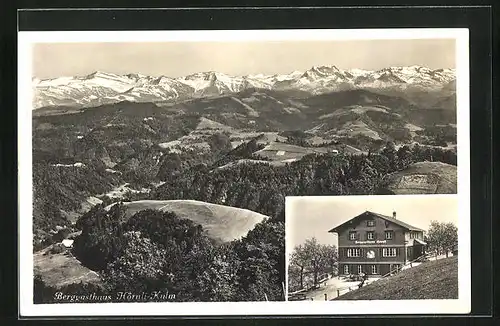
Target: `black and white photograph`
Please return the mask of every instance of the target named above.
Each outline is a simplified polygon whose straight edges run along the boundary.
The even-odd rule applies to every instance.
[[[456,195],[408,195],[404,196],[354,196],[288,197],[287,209],[292,213],[287,214],[288,295],[290,301],[306,300],[414,300],[437,299],[458,299],[458,204]]]
[[[163,303],[226,303],[209,313],[300,313],[285,308],[292,301],[366,300],[457,297],[455,248],[437,246],[428,234],[449,224],[430,225],[431,208],[423,221],[411,214],[411,200],[399,209],[385,202],[402,203],[406,195],[432,196],[446,194],[454,198],[468,187],[457,180],[467,174],[468,148],[463,145],[469,129],[459,94],[468,71],[458,53],[468,46],[465,30],[394,30],[347,30],[112,32],[20,33],[19,129],[30,137],[20,138],[21,215],[31,216],[20,223],[21,287],[28,291],[24,302],[30,312],[60,311],[59,304],[80,309],[82,303],[142,303],[144,308]],[[354,223],[367,219],[392,226],[397,243],[381,253],[391,261],[379,260],[378,246],[361,245],[351,248],[342,239]],[[408,282],[425,283],[426,279],[404,276],[433,265],[456,276],[443,284],[448,296],[426,290],[397,294],[368,290],[400,277]],[[347,197],[373,196],[373,207],[334,208],[320,213],[306,201],[317,195],[348,202]],[[305,203],[284,207],[290,195],[305,199]],[[252,302],[252,306],[228,309],[228,303]],[[98,305],[89,305],[94,313],[109,313]],[[450,207],[447,212],[456,227],[457,216]],[[194,313],[186,307],[166,313]],[[376,264],[363,260],[373,253]]]

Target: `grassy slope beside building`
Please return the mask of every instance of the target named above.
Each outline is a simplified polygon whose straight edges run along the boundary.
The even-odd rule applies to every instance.
[[[413,268],[402,271],[395,275],[375,282],[359,289],[347,293],[333,300],[400,300],[423,299],[458,299],[458,258],[455,256],[434,261],[427,262]]]

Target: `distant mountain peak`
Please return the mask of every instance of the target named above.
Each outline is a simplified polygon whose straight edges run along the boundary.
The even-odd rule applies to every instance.
[[[135,78],[139,79],[140,78],[145,78],[149,76],[139,73],[130,73],[126,75],[127,77],[131,78]]]
[[[306,92],[312,94],[318,94],[353,88],[405,88],[414,86],[423,89],[440,89],[455,79],[455,69],[446,68],[433,70],[420,65],[404,66],[395,66],[373,71],[361,69],[351,69],[343,70],[334,65],[315,65],[305,71],[293,71],[287,74],[276,74],[272,75],[258,74],[239,76],[233,76],[212,70],[190,74],[182,77],[156,76],[149,76],[137,73],[132,73],[121,75],[98,70],[84,76],[64,77],[49,79],[32,78],[32,84],[35,89],[34,107],[67,105],[72,103],[76,106],[93,106],[125,100],[133,102],[144,102],[167,101],[175,99],[184,99],[241,92],[246,89],[268,89],[280,91]]]
[[[98,70],[95,71],[91,73],[84,77],[90,78],[99,77],[106,77],[111,76],[115,77],[118,76],[118,75],[111,73]]]
[[[310,69],[320,71],[327,70],[338,71],[340,70],[337,66],[333,65],[322,65],[318,66],[312,66],[312,68]]]

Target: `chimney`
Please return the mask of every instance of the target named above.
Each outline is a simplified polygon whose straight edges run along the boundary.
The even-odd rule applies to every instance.
[[[393,218],[396,219],[396,211],[393,211]]]

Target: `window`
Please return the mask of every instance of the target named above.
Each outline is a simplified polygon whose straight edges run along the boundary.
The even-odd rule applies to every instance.
[[[368,231],[367,234],[367,240],[373,240],[374,238],[374,232],[372,231]]]
[[[358,265],[358,274],[361,274],[362,272],[362,265]]]
[[[372,265],[371,268],[371,274],[377,274],[377,267],[376,265]]]
[[[421,233],[419,232],[410,232],[410,239],[421,239],[422,237],[421,238]]]
[[[355,231],[351,231],[349,234],[349,239],[352,240],[356,240],[357,238],[357,233]]]
[[[383,257],[396,257],[397,255],[397,248],[383,248]]]
[[[393,231],[385,231],[385,239],[388,240],[392,240],[393,238]]]
[[[344,265],[344,274],[349,274],[349,266],[348,265]]]
[[[367,222],[367,226],[370,227],[376,226],[375,225],[375,221],[373,220],[368,220]]]
[[[361,249],[359,248],[350,248],[348,249],[347,250],[347,257],[360,257],[361,255]]]

